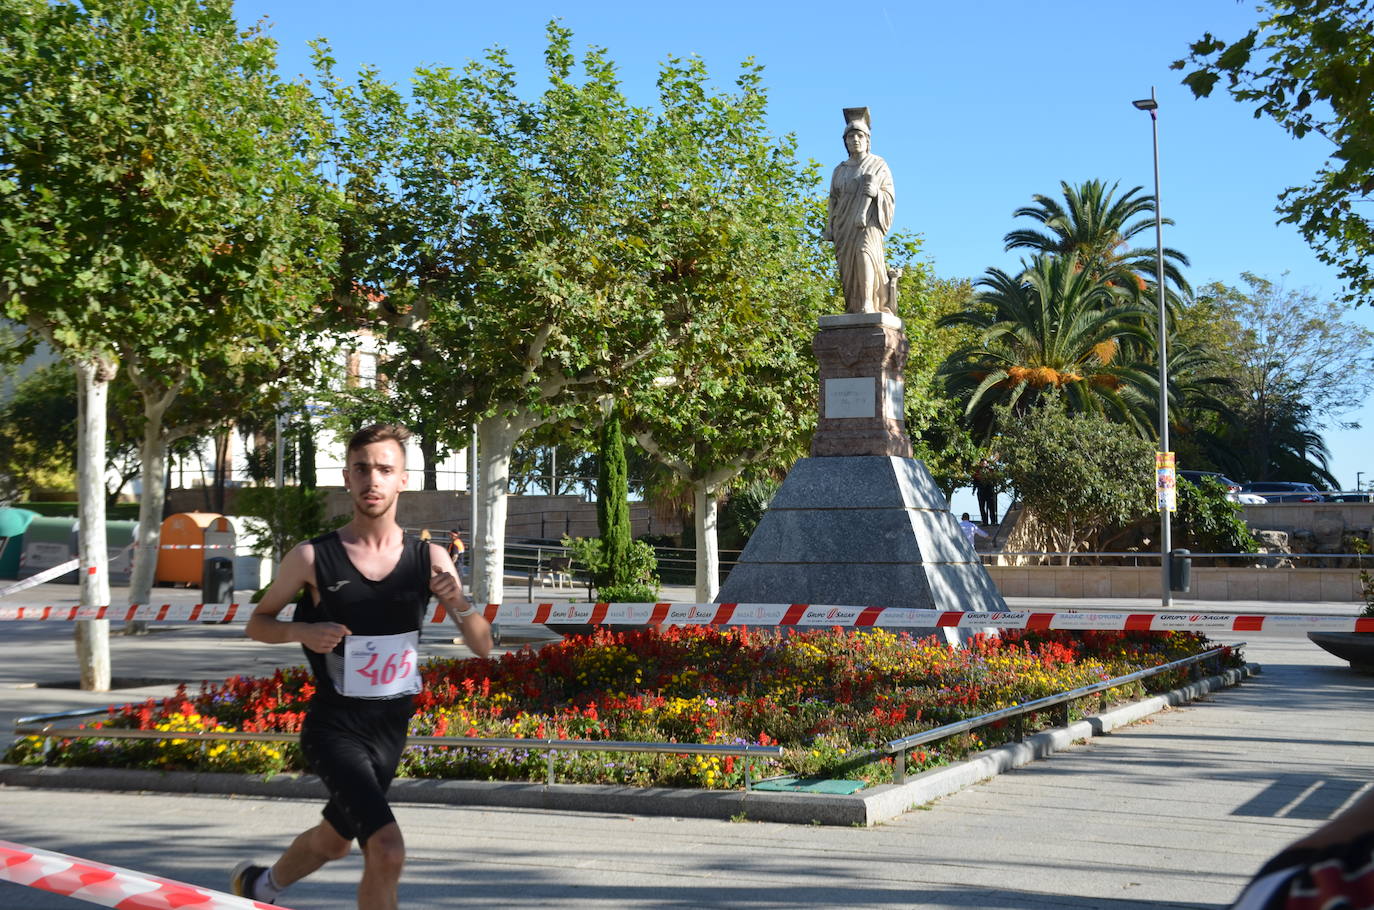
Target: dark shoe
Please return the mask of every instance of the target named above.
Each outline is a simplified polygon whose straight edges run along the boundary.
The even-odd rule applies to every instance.
[[[245,860],[237,865],[232,871],[230,877],[230,890],[233,895],[257,900],[253,889],[260,877],[267,871],[266,867],[254,864],[250,861]],[[265,903],[275,903],[275,901],[268,901]]]

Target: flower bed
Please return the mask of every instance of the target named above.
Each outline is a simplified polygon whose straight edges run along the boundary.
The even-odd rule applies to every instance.
[[[410,730],[415,735],[783,745],[787,754],[780,760],[755,760],[754,777],[788,774],[885,782],[891,779],[891,759],[864,760],[869,750],[891,739],[1155,666],[1208,649],[1207,639],[1194,633],[1006,632],[1000,637],[978,637],[962,650],[880,630],[855,632],[838,629],[779,633],[741,628],[673,627],[630,631],[604,631],[489,659],[433,660],[424,667],[425,686]],[[14,763],[270,773],[306,769],[295,744],[101,739],[99,729],[117,727],[168,731],[298,731],[314,687],[304,666],[260,678],[234,677],[191,694],[110,709],[108,718],[90,725],[92,738],[64,739],[45,754],[37,736],[18,741],[4,759]],[[557,779],[568,782],[735,789],[743,785],[744,761],[730,757],[569,751],[556,756]],[[536,781],[546,776],[545,754],[531,750],[412,746],[401,761],[401,776]],[[912,770],[941,764],[1011,737],[1009,725],[951,738],[908,758]],[[1182,683],[1186,670],[1151,677],[1148,691],[1163,691]],[[1138,682],[1106,692],[1108,702],[1138,698],[1146,688]],[[1226,666],[1241,664],[1240,653],[1227,650]]]

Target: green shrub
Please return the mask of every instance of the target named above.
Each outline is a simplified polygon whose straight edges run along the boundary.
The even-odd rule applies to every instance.
[[[1208,477],[1199,485],[1182,479],[1178,483],[1178,509],[1176,516],[1178,529],[1176,545],[1188,548],[1196,552],[1229,553],[1252,553],[1258,551],[1258,542],[1251,534],[1242,517],[1240,505],[1229,499],[1225,487],[1213,478]]]
[[[245,523],[258,542],[254,550],[256,555],[267,557],[277,553],[285,553],[298,543],[311,539],[345,524],[349,516],[325,517],[326,492],[318,489],[288,486],[283,488],[267,487],[246,487],[239,490],[237,498],[238,513],[247,519]]]

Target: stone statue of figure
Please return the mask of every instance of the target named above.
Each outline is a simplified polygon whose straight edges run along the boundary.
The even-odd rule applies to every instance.
[[[883,158],[870,154],[870,122],[868,108],[845,108],[846,126],[843,139],[850,156],[834,169],[829,195],[827,224],[822,239],[834,242],[847,313],[896,312],[896,286],[900,270],[889,271],[885,266],[884,237],[891,227],[895,206],[894,186],[890,171]]]

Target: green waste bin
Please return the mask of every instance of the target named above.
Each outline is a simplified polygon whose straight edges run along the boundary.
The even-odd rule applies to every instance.
[[[1189,593],[1191,589],[1191,575],[1192,563],[1190,549],[1179,548],[1170,552],[1170,587],[1172,591],[1183,593]]]
[[[24,508],[4,507],[0,509],[0,578],[17,579],[21,554],[24,546],[24,536],[31,522],[40,514]]]

